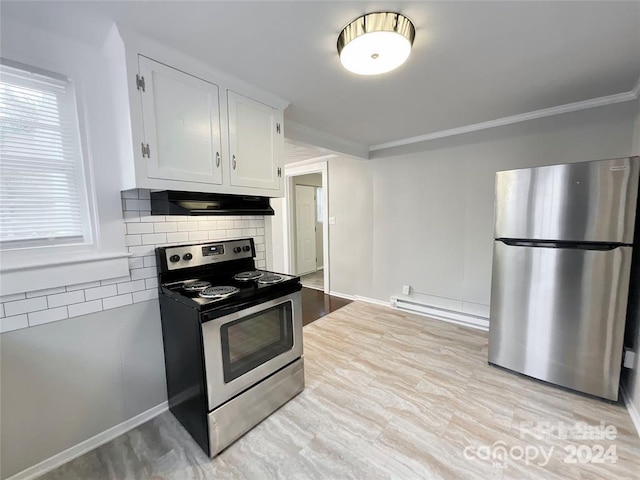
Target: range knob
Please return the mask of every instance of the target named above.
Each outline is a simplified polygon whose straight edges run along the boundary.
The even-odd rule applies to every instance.
[[[184,259],[182,260],[188,261],[192,259],[193,257],[194,256],[190,253],[186,253],[182,258]]]
[[[234,247],[233,251],[235,252],[233,253],[239,253],[243,250],[242,249],[241,247]]]
[[[180,260],[180,256],[178,255],[173,255],[168,259],[173,263],[175,263],[179,261]]]
[[[243,249],[243,251],[248,252],[252,249],[251,248],[250,246],[244,246]]]

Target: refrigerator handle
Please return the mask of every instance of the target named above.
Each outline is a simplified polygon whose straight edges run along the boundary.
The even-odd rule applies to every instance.
[[[606,251],[610,251],[623,246],[627,246],[629,245],[618,243],[608,243],[586,242],[559,241],[551,240],[535,240],[513,239],[497,238],[496,240],[510,246],[537,248],[553,248],[568,249],[585,250]]]

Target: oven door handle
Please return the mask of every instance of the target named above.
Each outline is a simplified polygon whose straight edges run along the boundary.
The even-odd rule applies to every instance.
[[[299,292],[294,292],[294,293],[258,304],[248,308],[239,310],[235,312],[220,317],[209,319],[206,313],[203,317],[203,321],[207,324],[212,324],[218,326],[258,313],[288,302],[295,303],[295,300]]]

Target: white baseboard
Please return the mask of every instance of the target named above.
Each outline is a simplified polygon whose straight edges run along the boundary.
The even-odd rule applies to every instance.
[[[390,303],[367,297],[357,295],[353,295],[345,294],[339,292],[331,291],[329,295],[348,300],[355,301],[359,301],[372,304],[388,307],[390,307]]]
[[[354,299],[354,300],[377,305],[381,306],[390,307],[390,303],[388,302],[383,301],[367,297],[356,295],[355,294]]]
[[[355,299],[356,298],[352,295],[344,294],[338,292],[332,291],[331,292],[330,290],[329,295],[348,300],[354,301]]]
[[[34,479],[90,451],[108,442],[142,424],[168,410],[168,403],[166,401],[138,415],[104,431],[39,463],[28,468],[10,477],[5,480],[27,480]]]
[[[323,292],[324,294],[324,290],[323,288],[307,285],[302,284],[303,287],[309,289],[311,289]]]
[[[622,396],[630,416],[635,427],[639,437],[640,437],[640,413],[633,402],[629,394],[624,386],[622,386],[621,389]]]
[[[391,301],[387,302],[363,296],[343,294],[339,292],[331,291],[330,295],[349,300],[363,302],[410,312],[434,319],[469,327],[485,331],[489,330],[489,321],[487,318],[462,312],[435,307],[421,303],[395,297],[391,297]]]
[[[487,332],[489,328],[489,321],[487,318],[462,312],[437,307],[414,301],[397,297],[391,297],[391,306],[397,309],[414,313],[435,319],[468,327],[479,329]]]

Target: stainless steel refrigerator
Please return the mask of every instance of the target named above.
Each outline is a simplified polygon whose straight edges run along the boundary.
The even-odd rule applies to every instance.
[[[640,166],[640,157],[586,162],[498,172],[496,177],[495,231],[490,312],[489,363],[551,383],[611,400],[617,400],[632,261]]]

